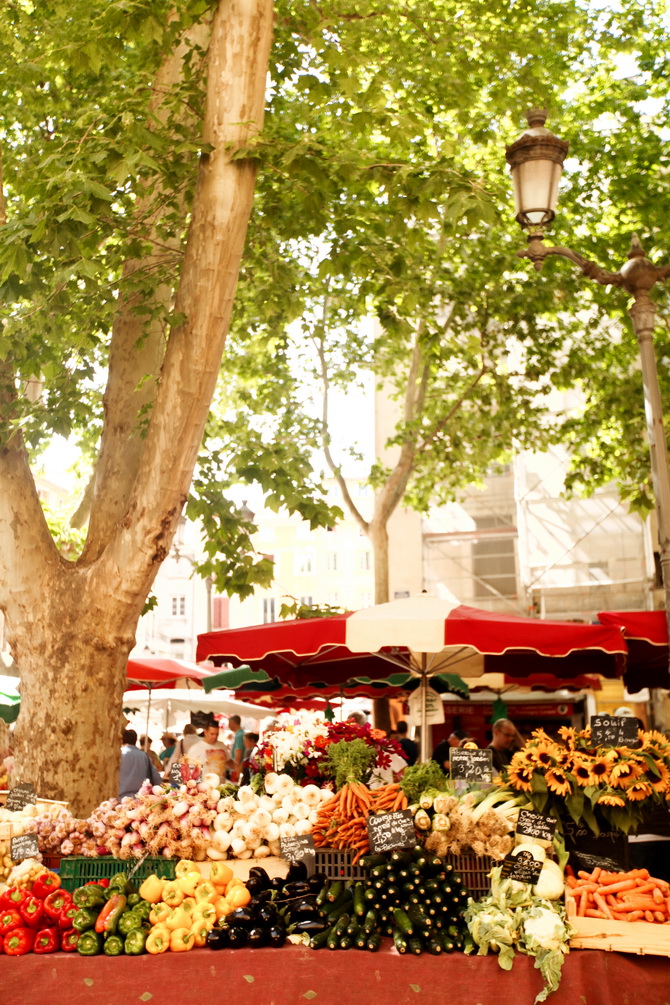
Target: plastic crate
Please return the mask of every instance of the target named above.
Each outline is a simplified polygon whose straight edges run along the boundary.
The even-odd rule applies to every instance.
[[[478,856],[474,854],[464,854],[458,855],[448,854],[445,861],[451,865],[460,877],[464,885],[475,899],[490,892],[490,880],[489,873],[492,867],[497,864],[495,860],[489,856]]]
[[[138,865],[135,860],[122,860],[111,857],[90,858],[86,857],[63,857],[60,864],[61,885],[66,890],[71,891],[89,882],[112,877],[115,873],[123,871],[132,872],[134,881],[140,882],[153,874],[165,879],[175,879],[177,859],[147,858]]]
[[[329,879],[336,879],[359,880],[364,878],[365,871],[359,862],[353,865],[354,853],[346,850],[327,849],[321,848],[315,851],[315,872],[324,874]]]

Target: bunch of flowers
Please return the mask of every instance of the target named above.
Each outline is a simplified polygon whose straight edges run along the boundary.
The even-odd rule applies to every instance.
[[[566,810],[575,822],[582,820],[598,833],[598,819],[603,818],[612,826],[626,833],[640,822],[646,813],[666,801],[670,804],[670,740],[660,732],[639,730],[639,747],[593,747],[589,728],[577,732],[573,727],[561,727],[558,731],[561,741],[553,739],[542,729],[535,730],[530,739],[512,758],[497,780],[498,784],[519,792],[527,793],[537,811],[550,813],[560,819]]]
[[[369,724],[360,725],[354,721],[328,722],[320,712],[303,711],[298,714],[283,713],[278,718],[278,724],[259,747],[252,763],[253,770],[263,775],[270,771],[285,772],[302,785],[313,783],[319,785],[330,784],[324,774],[324,770],[328,747],[333,743],[361,739],[376,752],[376,757],[372,773],[382,775],[389,772],[396,764],[394,757],[400,758],[404,764],[402,750],[396,742],[389,739],[384,731],[372,728]]]

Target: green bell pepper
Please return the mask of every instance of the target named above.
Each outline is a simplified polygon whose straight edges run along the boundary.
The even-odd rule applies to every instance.
[[[124,954],[124,942],[123,938],[117,935],[109,935],[104,943],[103,951],[106,956],[118,956]]]
[[[76,913],[72,919],[72,925],[77,931],[81,933],[94,928],[98,915],[98,911],[91,908],[81,907]]]
[[[117,929],[118,933],[124,936],[128,934],[132,931],[141,928],[142,924],[142,918],[134,910],[125,910],[118,920]]]
[[[128,907],[134,908],[140,903],[142,898],[140,897],[139,893],[130,893],[127,897],[127,903]]]
[[[106,889],[96,884],[90,884],[75,890],[72,898],[75,905],[80,908],[93,908],[102,906],[106,900]]]
[[[103,939],[101,935],[93,931],[85,931],[81,934],[77,944],[77,949],[78,953],[84,956],[92,956],[99,955],[103,949]]]
[[[150,914],[153,907],[153,905],[147,901],[142,900],[133,907],[133,911],[141,917],[143,921],[148,920]]]
[[[111,892],[121,893],[125,895],[134,892],[134,886],[129,882],[127,874],[124,872],[119,872],[111,876],[107,893],[108,893],[108,898]]]
[[[139,955],[145,953],[145,944],[149,933],[142,929],[138,929],[130,932],[126,937],[124,946],[126,954],[131,955]]]

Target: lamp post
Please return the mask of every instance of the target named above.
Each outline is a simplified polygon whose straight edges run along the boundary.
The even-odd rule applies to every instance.
[[[558,184],[569,145],[545,128],[546,108],[527,111],[528,130],[505,150],[512,176],[517,220],[528,235],[528,247],[516,254],[530,259],[537,271],[541,270],[547,256],[558,256],[566,258],[575,264],[587,278],[605,286],[618,286],[633,298],[628,310],[639,343],[652,476],[658,527],[659,546],[666,610],[670,630],[670,472],[653,338],[656,307],[649,294],[654,285],[670,275],[670,266],[656,267],[646,256],[637,236],[633,235],[627,262],[616,272],[609,272],[567,247],[544,245],[544,231],[554,218],[558,202]]]

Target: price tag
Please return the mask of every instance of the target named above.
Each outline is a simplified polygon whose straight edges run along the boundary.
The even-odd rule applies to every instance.
[[[10,843],[10,856],[13,861],[17,862],[24,859],[36,857],[39,853],[38,839],[36,834],[30,833],[11,838]]]
[[[280,839],[281,857],[290,862],[304,861],[309,876],[314,874],[316,866],[314,841],[312,835],[306,835],[285,837]]]
[[[555,831],[557,822],[554,818],[532,811],[521,809],[519,815],[516,827],[516,833],[522,835],[538,838],[546,841],[551,842]]]
[[[416,844],[416,837],[411,810],[401,810],[382,814],[373,814],[368,819],[368,835],[371,852],[375,854],[401,848],[411,847]]]
[[[531,885],[535,885],[541,872],[543,863],[535,859],[530,851],[524,850],[515,855],[509,855],[504,859],[501,871],[501,878],[507,879],[508,878]]]
[[[492,763],[492,752],[490,748],[478,749],[450,748],[449,754],[450,768],[450,775],[453,780],[463,780],[469,782],[491,783],[493,774]]]
[[[575,823],[571,818],[562,820],[566,848],[570,856],[570,863],[575,869],[589,871],[598,866],[607,871],[617,871],[627,868],[627,837],[619,830],[601,831],[597,837],[584,822]]]
[[[637,719],[629,716],[618,716],[601,714],[590,716],[590,723],[592,742],[595,747],[600,745],[617,747],[622,746],[635,747],[639,746]]]
[[[32,783],[21,783],[11,789],[8,794],[5,808],[9,811],[15,811],[22,810],[26,805],[36,803],[37,799],[37,795]]]
[[[178,763],[173,763],[170,769],[169,776],[169,780],[172,785],[176,787],[181,786],[183,782],[181,770],[181,765]]]

